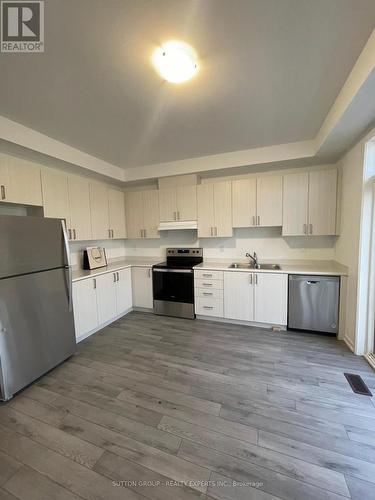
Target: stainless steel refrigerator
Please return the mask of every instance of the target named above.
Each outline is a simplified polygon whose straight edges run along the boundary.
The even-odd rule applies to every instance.
[[[64,226],[61,220],[32,217],[0,216],[0,396],[1,400],[8,400],[17,392],[66,359],[75,352],[76,345],[72,303],[72,283],[68,244]]]

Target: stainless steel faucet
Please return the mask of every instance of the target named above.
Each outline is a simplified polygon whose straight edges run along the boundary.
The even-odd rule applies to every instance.
[[[253,261],[255,269],[259,268],[258,257],[256,253],[255,251],[253,255],[246,253],[246,257],[250,258]],[[251,264],[251,261],[250,262]]]

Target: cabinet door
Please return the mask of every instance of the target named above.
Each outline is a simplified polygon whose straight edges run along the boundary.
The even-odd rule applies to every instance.
[[[282,226],[282,176],[265,176],[257,178],[257,226]]]
[[[116,306],[117,316],[129,310],[132,306],[132,281],[131,268],[129,268],[118,271],[118,280],[116,284]]]
[[[286,236],[303,235],[307,233],[308,209],[308,173],[298,173],[294,174],[288,174],[283,177],[283,225],[282,234]]]
[[[143,192],[143,204],[144,222],[143,227],[145,231],[145,238],[159,238],[160,236],[158,229],[159,223],[159,201],[158,190],[149,190]]]
[[[42,181],[43,204],[44,210],[44,216],[54,218],[65,219],[68,228],[70,227],[69,206],[68,183],[68,176],[58,171],[47,169],[42,171],[41,177]]]
[[[109,222],[110,228],[112,232],[112,238],[126,238],[125,206],[125,200],[124,193],[121,191],[113,189],[109,189],[108,192],[109,216]]]
[[[132,267],[132,281],[133,301],[133,305],[136,307],[153,309],[153,299],[152,276],[152,269],[149,267]]]
[[[288,277],[286,274],[256,273],[254,276],[254,321],[261,323],[268,323],[278,325],[287,325],[287,301]]]
[[[214,189],[213,184],[202,184],[197,186],[197,197],[198,233],[198,237],[213,237],[213,229],[215,224],[214,209]]]
[[[144,221],[143,212],[143,201],[142,192],[139,191],[135,192],[129,192],[125,193],[125,210],[126,218],[127,236],[132,239],[141,238],[143,233],[143,219]]]
[[[336,232],[336,212],[337,190],[337,170],[328,170],[326,171],[318,171],[309,173],[309,234],[316,235],[334,235]]]
[[[177,210],[176,191],[176,187],[170,188],[163,188],[159,190],[159,198],[160,222],[166,222],[173,221],[177,220]]]
[[[253,273],[247,272],[239,272],[224,272],[224,317],[228,319],[233,319],[247,321],[254,321],[254,298]]]
[[[76,339],[88,333],[98,327],[99,323],[98,318],[97,304],[96,285],[95,279],[85,279],[73,283],[73,302],[76,337]]]
[[[97,298],[98,314],[99,324],[101,325],[111,320],[116,317],[116,277],[115,273],[107,273],[97,277]]]
[[[233,235],[232,214],[231,181],[226,181],[222,182],[214,183],[214,200],[215,236],[222,237],[230,237]]]
[[[41,179],[40,166],[22,159],[12,158],[8,158],[9,178],[9,183],[7,189],[7,201],[21,204],[43,206],[42,198]]]
[[[101,240],[110,238],[109,225],[109,207],[107,186],[97,183],[90,183],[90,207],[91,219],[92,239]]]
[[[77,240],[88,240],[92,238],[91,229],[90,202],[90,197],[89,182],[83,178],[72,176],[68,178],[69,201],[70,211],[70,226],[72,239]]]
[[[232,217],[233,227],[250,227],[256,225],[256,178],[250,179],[232,180],[232,204],[233,212]]]
[[[190,185],[186,186],[177,186],[177,204],[178,220],[183,221],[188,221],[197,220],[197,189],[196,185]]]

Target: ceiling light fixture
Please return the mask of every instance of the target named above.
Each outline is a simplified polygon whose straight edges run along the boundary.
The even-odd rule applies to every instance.
[[[176,41],[169,41],[156,49],[153,54],[152,61],[154,66],[159,74],[167,81],[173,83],[182,83],[192,78],[198,71],[197,55],[193,48],[184,42]]]

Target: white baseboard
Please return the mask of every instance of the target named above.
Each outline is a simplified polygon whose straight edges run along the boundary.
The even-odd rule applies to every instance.
[[[208,316],[204,315],[196,315],[196,319],[205,320],[229,324],[233,324],[252,327],[267,329],[271,329],[274,327],[281,330],[285,331],[287,326],[282,325],[263,323],[252,322],[239,320],[229,319],[217,317]]]
[[[354,343],[353,342],[350,338],[345,335],[343,339],[343,340],[351,351],[354,353],[355,349]]]

